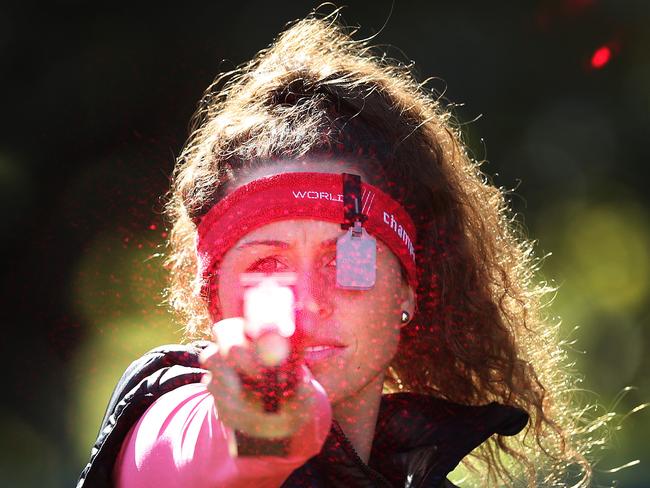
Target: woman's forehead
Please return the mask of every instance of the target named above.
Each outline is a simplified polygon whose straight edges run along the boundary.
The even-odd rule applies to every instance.
[[[243,249],[255,246],[293,247],[297,245],[309,244],[330,245],[335,245],[337,238],[345,232],[340,225],[332,222],[312,219],[288,219],[269,223],[253,230],[241,238],[233,248],[238,249]]]
[[[314,158],[299,160],[272,161],[258,165],[239,176],[229,190],[232,191],[242,186],[260,178],[285,173],[309,172],[318,173],[352,173],[361,176],[362,181],[369,182],[368,175],[364,168],[363,162],[350,159]]]

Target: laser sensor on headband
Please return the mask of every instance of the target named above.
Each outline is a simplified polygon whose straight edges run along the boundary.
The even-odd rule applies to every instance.
[[[340,226],[348,231],[337,239],[336,255],[337,283],[338,288],[354,290],[367,290],[374,287],[376,280],[376,239],[368,234],[362,224],[367,220],[367,216],[363,213],[361,179],[359,175],[343,173],[343,191],[344,221]]]

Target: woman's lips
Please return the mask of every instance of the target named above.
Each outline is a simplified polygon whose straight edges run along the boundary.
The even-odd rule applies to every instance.
[[[303,350],[303,355],[306,362],[309,363],[317,362],[337,356],[343,353],[347,348],[346,346],[332,345],[316,345],[312,346],[306,346]]]

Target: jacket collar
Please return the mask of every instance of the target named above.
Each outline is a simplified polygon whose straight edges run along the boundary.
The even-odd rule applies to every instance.
[[[447,474],[454,469],[464,457],[494,434],[509,436],[519,433],[528,422],[528,414],[518,408],[492,403],[480,406],[461,405],[434,397],[410,393],[383,395],[369,462],[366,466],[360,459],[338,424],[334,423],[320,454],[294,473],[284,486],[294,486],[293,481],[301,480],[300,487],[305,478],[327,480],[323,486],[370,487],[388,487],[441,486],[445,481]]]
[[[507,436],[517,435],[525,426],[529,418],[528,414],[520,409],[495,403],[479,406],[460,405],[436,397],[407,393],[399,393],[383,396],[370,458],[369,465],[379,470],[397,486],[404,486],[407,478],[412,480],[414,486],[418,486],[415,479],[420,478],[428,486],[435,486],[443,481],[447,474],[455,468],[465,456],[495,434]]]

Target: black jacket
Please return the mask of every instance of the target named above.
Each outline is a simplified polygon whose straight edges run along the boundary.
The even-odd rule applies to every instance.
[[[383,395],[370,457],[367,465],[362,462],[335,421],[321,451],[292,473],[284,483],[283,488],[306,487],[401,487],[414,488],[454,486],[445,477],[471,451],[494,434],[515,435],[523,429],[528,421],[528,414],[518,409],[493,403],[482,406],[464,406],[433,397],[408,393]],[[76,488],[112,487],[112,469],[122,443],[129,430],[152,403],[163,394],[185,384],[199,382],[205,371],[198,366],[198,355],[206,343],[196,343],[189,345],[169,345],[154,349],[130,365],[117,385],[106,412],[89,461],[82,473]]]

